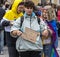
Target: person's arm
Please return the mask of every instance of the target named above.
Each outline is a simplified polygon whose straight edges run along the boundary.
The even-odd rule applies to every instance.
[[[41,19],[40,26],[42,36],[47,37],[48,37],[49,34],[52,34],[52,30],[49,29],[46,23],[42,20]]]
[[[5,26],[3,27],[8,26],[10,25],[10,21],[6,20],[3,18],[1,21],[2,26]]]
[[[22,33],[20,30],[20,18],[19,18],[15,21],[14,22],[12,27],[11,25],[11,36],[16,37],[21,35]]]
[[[11,32],[11,36],[16,37],[18,37],[22,35],[22,32],[18,30],[14,30]]]
[[[9,26],[10,25],[10,21],[3,20],[5,21],[2,22],[2,26]]]

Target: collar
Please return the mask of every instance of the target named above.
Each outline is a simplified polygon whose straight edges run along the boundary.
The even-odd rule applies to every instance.
[[[25,18],[34,17],[35,19],[35,15],[36,16],[34,12],[32,12],[32,13],[29,17],[26,12],[24,14]]]

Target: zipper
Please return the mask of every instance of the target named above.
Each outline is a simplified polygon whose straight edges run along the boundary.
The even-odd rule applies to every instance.
[[[31,15],[30,17],[30,29],[31,27]]]

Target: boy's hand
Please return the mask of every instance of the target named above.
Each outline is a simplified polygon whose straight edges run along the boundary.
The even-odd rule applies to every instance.
[[[18,30],[14,30],[13,32],[12,30],[12,34],[15,36],[21,36],[22,34],[22,32]]]
[[[22,32],[21,31],[17,31],[17,36],[21,36],[22,34]]]

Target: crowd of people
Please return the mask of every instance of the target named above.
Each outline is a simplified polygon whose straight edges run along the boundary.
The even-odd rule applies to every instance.
[[[30,1],[23,2],[22,0],[15,0],[13,4],[12,5],[8,2],[5,2],[5,6],[4,4],[1,8],[0,6],[0,54],[3,54],[4,49],[3,51],[4,46],[7,46],[8,47],[9,57],[20,57],[18,56],[25,57],[52,57],[56,56],[54,57],[59,57],[59,56],[56,49],[58,46],[58,36],[60,36],[60,31],[59,33],[60,29],[60,6],[56,6],[55,4],[50,3],[46,3],[45,7],[44,5],[43,7],[42,4],[38,3],[38,5],[35,5],[34,2]],[[33,41],[33,38],[31,38],[32,40],[32,41],[28,40],[24,39],[25,36],[23,35],[27,34],[28,36],[29,32],[26,32],[26,28],[28,28],[38,33],[39,33],[39,34],[35,36],[34,34],[34,37],[36,37],[34,42],[31,42]]]

